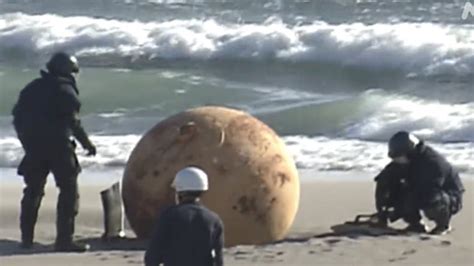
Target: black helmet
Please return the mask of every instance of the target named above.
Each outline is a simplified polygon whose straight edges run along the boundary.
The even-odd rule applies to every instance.
[[[73,73],[78,73],[79,71],[79,67],[77,59],[75,57],[63,52],[59,52],[54,54],[46,65],[47,68],[49,72],[55,75],[69,75]]]
[[[407,155],[414,151],[416,146],[419,142],[418,138],[411,134],[405,131],[399,131],[390,138],[388,146],[389,146],[388,156],[391,158],[395,158],[400,156]]]

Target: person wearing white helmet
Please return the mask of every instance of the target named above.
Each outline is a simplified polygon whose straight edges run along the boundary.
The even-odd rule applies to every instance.
[[[206,173],[198,167],[186,167],[177,173],[172,186],[176,192],[176,201],[177,205],[165,209],[160,215],[155,229],[152,235],[144,258],[146,266],[155,266],[163,264],[166,266],[183,265],[210,266],[222,266],[223,262],[222,249],[224,245],[224,238],[223,223],[217,214],[208,209],[200,203],[200,196],[208,190],[208,178]]]

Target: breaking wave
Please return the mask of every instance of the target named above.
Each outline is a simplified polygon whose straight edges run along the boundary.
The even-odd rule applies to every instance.
[[[344,67],[355,67],[370,70],[400,71],[411,77],[426,76],[444,76],[469,77],[474,74],[474,25],[446,25],[430,23],[377,23],[373,24],[351,23],[335,25],[320,21],[302,25],[289,25],[276,18],[271,17],[261,24],[248,24],[220,23],[212,19],[171,20],[164,22],[149,22],[118,20],[80,16],[68,17],[50,14],[38,15],[30,15],[22,13],[10,13],[0,15],[0,60],[7,61],[45,57],[57,50],[67,50],[81,56],[88,65],[121,65],[138,67],[168,60],[184,60],[211,61],[216,60],[273,61],[287,63],[329,64]]]

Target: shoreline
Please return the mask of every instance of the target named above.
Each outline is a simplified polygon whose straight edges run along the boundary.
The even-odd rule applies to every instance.
[[[338,181],[345,182],[372,182],[378,172],[360,171],[322,171],[315,169],[298,169],[300,180],[301,183],[324,182],[334,182]],[[94,186],[103,186],[105,190],[114,183],[121,181],[123,173],[123,168],[117,168],[104,168],[100,169],[94,168],[85,168],[79,175],[79,185]],[[0,168],[0,186],[14,186],[23,185],[23,181],[22,177],[17,175],[15,168]],[[474,181],[474,173],[460,173],[462,180],[469,181]],[[54,180],[51,174],[48,177],[47,187],[54,186]]]

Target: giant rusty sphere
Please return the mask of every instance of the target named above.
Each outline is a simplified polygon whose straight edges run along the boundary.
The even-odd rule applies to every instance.
[[[148,237],[162,209],[174,204],[174,191],[171,186],[176,173],[184,167],[195,166],[202,168],[209,175],[209,191],[202,196],[203,204],[218,214],[224,222],[226,247],[241,244],[262,244],[282,239],[292,224],[299,204],[299,178],[293,159],[288,153],[284,144],[271,128],[247,113],[222,107],[209,107],[191,109],[173,116],[157,124],[142,138],[134,149],[128,161],[123,178],[122,189],[123,200],[128,221],[138,237]]]

